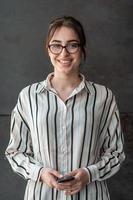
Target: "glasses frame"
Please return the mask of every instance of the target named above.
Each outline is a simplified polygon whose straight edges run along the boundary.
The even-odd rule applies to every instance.
[[[51,50],[51,46],[56,45],[54,44],[49,44],[48,47],[51,53],[55,55],[57,55],[61,54],[64,48],[65,48],[66,51],[70,54],[74,54],[78,52],[79,51],[79,47],[82,45],[79,43],[75,43],[77,42],[73,43],[74,44],[78,45],[78,47],[76,51],[74,52],[69,52],[69,50],[67,48],[70,43],[67,44],[63,46],[64,45],[58,44],[59,45],[62,47],[60,52],[59,53],[55,53]]]

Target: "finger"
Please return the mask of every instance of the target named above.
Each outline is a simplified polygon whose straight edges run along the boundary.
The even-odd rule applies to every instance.
[[[71,190],[65,191],[65,195],[72,195],[76,194],[81,190],[78,188],[74,189],[76,190]]]
[[[63,190],[70,190],[71,188],[71,186],[70,185],[62,184],[58,183],[58,189]]]
[[[52,187],[52,188],[56,188],[58,190],[64,190],[64,188],[60,188],[56,178],[53,176],[49,178],[51,179],[48,181],[50,181],[48,185]]]
[[[58,187],[57,185],[58,189],[63,190],[69,190],[74,189],[78,187],[79,187],[79,183],[73,184],[68,183],[67,185],[66,183],[62,184],[58,183]]]
[[[59,178],[61,178],[63,175],[58,172],[59,171],[54,170],[50,170],[50,173],[55,176]]]
[[[71,191],[70,194],[71,195],[77,194],[80,190],[81,189],[76,189],[78,190]]]
[[[75,181],[79,181],[80,179],[79,174],[79,170],[77,169],[67,174],[69,176],[74,176],[75,177]]]
[[[56,183],[55,179],[52,175],[48,175],[50,176],[45,178],[45,182],[48,186],[53,188],[54,187]]]
[[[70,176],[75,176],[78,172],[77,168],[76,170],[74,170],[68,173],[67,175]]]
[[[74,190],[76,188],[80,187],[80,186],[79,182],[73,182],[73,184],[71,183],[58,184],[58,188],[61,190]]]
[[[62,186],[66,186],[70,187],[76,184],[77,182],[75,179],[74,180],[58,183]]]
[[[71,186],[67,186],[63,188],[63,186],[61,189],[66,191],[67,192],[76,190],[80,188],[80,185],[78,184],[75,185],[70,187]]]
[[[56,179],[57,181],[57,176],[59,176],[59,173],[57,171],[50,169],[46,169],[42,172],[42,176],[41,177],[43,182],[44,182],[50,187],[57,187],[57,182]]]

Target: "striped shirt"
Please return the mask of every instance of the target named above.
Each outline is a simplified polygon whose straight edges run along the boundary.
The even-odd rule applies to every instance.
[[[10,141],[6,151],[6,155],[14,171],[27,180],[27,185],[24,199],[27,200],[110,200],[106,180],[118,171],[125,156],[123,150],[123,135],[122,135],[118,109],[116,103],[115,98],[111,90],[101,85],[86,81],[84,76],[82,74],[82,82],[73,91],[66,101],[64,103],[50,84],[50,78],[52,74],[49,74],[46,80],[26,87],[20,92],[17,103],[11,115],[11,130]],[[50,188],[39,180],[40,172],[42,168],[51,168],[57,170],[62,174],[66,174],[75,169],[83,167],[87,168],[90,174],[91,182],[82,189],[78,194],[71,196],[66,196],[63,191],[58,191],[55,189]]]

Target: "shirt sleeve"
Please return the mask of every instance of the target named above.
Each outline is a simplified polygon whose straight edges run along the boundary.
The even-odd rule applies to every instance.
[[[107,117],[108,124],[103,138],[102,132],[100,136],[101,138],[99,139],[104,141],[103,142],[102,144],[99,158],[97,162],[91,165],[87,166],[88,172],[89,170],[91,182],[95,181],[96,180],[101,181],[107,179],[113,175],[119,170],[121,165],[125,158],[125,156],[123,148],[124,141],[123,138],[123,134],[121,128],[120,120],[119,116],[119,112],[115,101],[115,97],[114,97],[110,108],[110,112],[108,114],[108,119]]]
[[[41,170],[43,167],[39,162],[34,159],[34,156],[32,146],[32,142],[30,130],[28,124],[25,119],[22,107],[21,102],[19,99],[18,102],[16,106],[12,112],[11,117],[10,139],[9,143],[5,152],[5,154],[11,166],[14,171],[25,179],[33,179],[31,180],[36,181],[39,179],[39,175]]]

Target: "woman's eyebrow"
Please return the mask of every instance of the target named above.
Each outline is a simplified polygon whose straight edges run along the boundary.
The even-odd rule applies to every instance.
[[[59,40],[55,40],[51,41],[51,43],[61,43],[61,41]]]
[[[79,43],[79,41],[74,39],[66,41],[69,42],[74,42]]]
[[[67,42],[65,43],[74,42],[79,43],[79,41],[77,40],[72,39],[72,40],[65,41]],[[51,41],[51,43],[62,43],[63,41],[58,40],[55,40]]]

